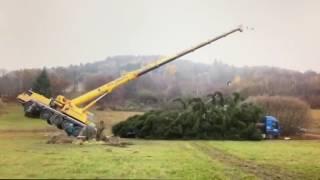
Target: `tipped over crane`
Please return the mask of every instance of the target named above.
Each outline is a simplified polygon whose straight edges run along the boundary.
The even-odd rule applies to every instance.
[[[236,32],[242,32],[242,28],[237,28],[214,38],[201,43],[195,46],[168,57],[161,58],[139,69],[127,73],[114,80],[73,99],[69,99],[64,96],[60,95],[49,99],[40,94],[37,93],[30,90],[17,96],[18,99],[24,107],[25,116],[41,117],[39,118],[46,120],[48,124],[53,125],[60,129],[64,130],[69,136],[82,137],[90,138],[94,136],[96,132],[96,127],[92,120],[93,114],[88,111],[98,101],[119,87],[131,81],[136,79],[145,74],[181,57],[205,46],[211,43]]]

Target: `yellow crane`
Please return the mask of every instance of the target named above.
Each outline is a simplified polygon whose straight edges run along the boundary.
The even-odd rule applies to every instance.
[[[95,103],[108,94],[112,92],[117,88],[133,80],[176,59],[181,57],[224,37],[236,32],[242,32],[242,29],[239,27],[212,39],[210,39],[195,46],[168,57],[161,58],[139,69],[127,73],[114,80],[73,99],[69,99],[61,95],[54,98],[49,99],[37,93],[30,90],[19,95],[17,97],[24,107],[25,116],[30,116],[39,117],[47,121],[48,124],[54,125],[60,129],[63,129],[68,135],[77,137],[82,136],[88,137],[91,134],[95,134],[96,130],[95,126],[92,120],[93,114],[88,111]]]

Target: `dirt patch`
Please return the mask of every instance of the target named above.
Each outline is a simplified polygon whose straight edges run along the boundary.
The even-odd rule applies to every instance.
[[[30,138],[41,139],[46,139],[44,138],[48,137],[48,132],[39,132],[23,131],[18,131],[14,132],[10,131],[0,131],[0,142],[3,138],[3,140],[22,139]]]
[[[2,129],[1,128],[0,133],[46,133],[55,132],[58,130],[51,128],[44,128],[40,129]]]
[[[320,134],[316,133],[304,133],[301,137],[300,135],[300,139],[307,140],[319,140],[320,138]]]
[[[100,140],[93,139],[89,140],[80,139],[73,137],[68,136],[65,134],[55,134],[51,136],[47,142],[47,144],[75,144],[79,145],[96,144],[106,145],[118,147],[127,147],[128,145],[132,145],[132,143],[127,142],[122,139],[118,137],[111,136],[109,137],[105,136]]]
[[[303,176],[299,174],[291,172],[289,172],[286,170],[279,167],[274,166],[270,165],[264,165],[258,164],[255,162],[249,160],[245,160],[225,152],[219,149],[212,147],[210,147],[204,144],[196,143],[192,143],[192,145],[198,149],[206,154],[213,159],[217,160],[220,162],[229,166],[232,166],[240,169],[244,171],[245,172],[252,174],[262,179],[303,179]]]
[[[75,140],[76,142],[76,138],[70,137],[64,134],[59,134],[51,136],[49,140],[48,139],[47,144],[70,144],[74,142]]]
[[[4,109],[0,108],[0,116],[6,114],[7,113]]]
[[[5,104],[1,98],[0,99],[0,115],[7,113],[6,112],[4,109],[5,108]]]
[[[4,107],[5,105],[5,104],[2,99],[1,97],[0,100],[0,108]]]
[[[110,136],[112,137],[108,137],[106,143],[106,145],[120,147],[127,147],[129,145],[133,145],[132,143],[124,141],[120,137],[114,136]]]

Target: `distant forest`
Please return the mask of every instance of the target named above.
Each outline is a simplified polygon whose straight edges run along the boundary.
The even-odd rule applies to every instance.
[[[266,95],[295,96],[307,102],[314,108],[320,108],[320,74],[312,71],[301,72],[272,67],[234,67],[215,60],[212,64],[205,64],[197,63],[185,60],[178,60],[145,75],[139,79],[121,87],[104,98],[99,104],[105,106],[129,106],[131,105],[152,106],[167,102],[178,97],[182,97],[203,96],[217,91],[221,91],[227,94],[235,91],[239,92],[245,97],[249,96]],[[63,94],[71,98],[101,85],[120,76],[124,73],[138,68],[160,57],[157,56],[116,56],[107,58],[105,60],[92,63],[51,68],[47,69],[51,84],[53,95]],[[17,94],[30,89],[35,79],[41,71],[41,69],[22,69],[24,70],[10,71],[0,70],[0,96],[4,99],[13,100]]]

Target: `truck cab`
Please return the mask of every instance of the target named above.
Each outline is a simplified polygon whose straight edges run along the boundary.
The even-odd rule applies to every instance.
[[[279,122],[275,117],[271,116],[264,116],[263,120],[262,120],[264,125],[262,129],[263,133],[264,133],[266,138],[268,139],[272,139],[277,138],[280,136],[280,129]]]

